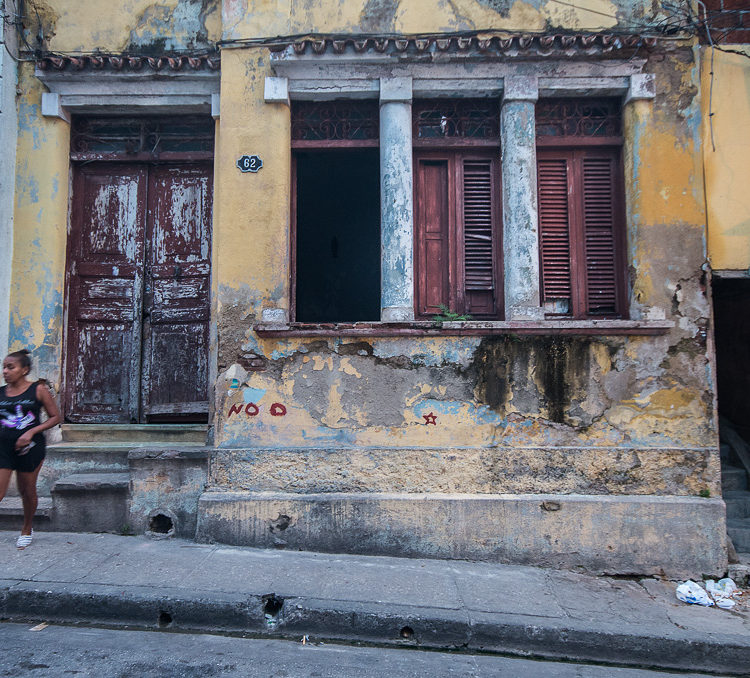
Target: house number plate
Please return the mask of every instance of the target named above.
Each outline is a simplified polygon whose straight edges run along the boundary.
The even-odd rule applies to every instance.
[[[263,161],[258,155],[242,155],[237,161],[237,167],[244,173],[249,172],[256,173],[263,167]]]

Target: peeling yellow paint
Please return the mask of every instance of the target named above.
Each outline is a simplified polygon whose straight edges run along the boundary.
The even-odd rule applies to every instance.
[[[703,156],[705,164],[708,222],[709,252],[713,269],[746,270],[750,267],[750,165],[750,68],[750,45],[732,45],[730,48],[743,54],[729,54],[717,50],[713,55],[713,84],[711,80],[711,52],[706,48],[702,54],[702,87],[705,92],[713,85],[713,99],[703,96]],[[713,121],[713,139],[715,150],[712,146],[710,121]],[[709,118],[709,102],[713,113]]]
[[[580,0],[576,2],[560,2],[556,0],[548,0],[542,11],[543,15],[549,20],[551,26],[562,27],[574,30],[602,30],[616,26],[618,22],[616,5],[608,0]]]
[[[340,364],[339,370],[344,373],[354,376],[358,378],[362,378],[362,374],[353,366],[348,358],[342,358]]]

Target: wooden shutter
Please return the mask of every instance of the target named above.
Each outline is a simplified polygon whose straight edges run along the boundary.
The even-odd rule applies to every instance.
[[[543,301],[554,305],[560,313],[572,312],[571,256],[569,191],[570,187],[570,160],[564,157],[546,157],[540,152],[538,159],[538,195],[542,285]]]
[[[619,315],[622,306],[621,291],[622,265],[619,260],[618,241],[621,218],[620,186],[618,182],[618,150],[579,148],[564,150],[538,150],[538,193],[541,271],[543,300],[548,311],[578,317]]]
[[[496,314],[496,282],[497,260],[500,249],[498,246],[495,225],[498,208],[493,182],[495,159],[464,159],[462,170],[462,189],[464,280],[465,312],[478,316],[487,316]]]
[[[427,316],[441,313],[441,306],[452,307],[452,301],[450,291],[450,249],[449,244],[450,230],[449,195],[451,182],[449,158],[418,158],[416,164],[416,201],[415,240],[417,279],[416,295],[417,315]]]
[[[585,240],[587,313],[591,315],[607,314],[611,315],[617,312],[617,289],[615,231],[616,220],[615,209],[615,163],[612,154],[600,155],[590,151],[581,158],[582,168],[582,185],[583,223]]]

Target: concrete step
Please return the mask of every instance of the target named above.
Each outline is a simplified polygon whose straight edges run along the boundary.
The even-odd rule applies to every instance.
[[[52,496],[55,512],[54,528],[58,530],[80,532],[108,532],[123,533],[128,532],[127,517],[128,508],[127,503],[130,480],[129,471],[106,473],[78,473],[65,476],[57,480],[52,489]]]
[[[748,489],[747,474],[744,469],[737,467],[725,465],[722,465],[721,471],[722,475],[722,487],[723,491],[746,490]]]
[[[50,496],[54,484],[62,477],[77,473],[101,473],[122,472],[127,470],[127,454],[135,445],[126,442],[100,443],[61,442],[47,446],[47,457],[40,473],[38,481],[38,491],[41,496]]]
[[[750,519],[727,518],[727,532],[731,538],[737,552],[750,552]]]
[[[722,493],[726,506],[726,512],[727,518],[750,518],[750,492],[744,491],[730,491]]]
[[[155,447],[148,441],[120,441],[106,442],[65,442],[49,445],[47,449],[47,458],[41,470],[38,482],[38,491],[41,496],[50,496],[52,488],[56,481],[65,476],[77,473],[107,473],[128,471],[128,451]],[[180,448],[191,449],[202,449],[203,445],[193,442],[179,443]]]
[[[205,445],[208,429],[208,425],[198,424],[62,424],[63,442],[102,442],[108,444],[114,442],[144,443],[149,445],[195,443]]]
[[[0,529],[5,530],[20,530],[21,525],[23,518],[23,509],[22,502],[20,497],[10,497],[6,496],[0,503]],[[40,497],[38,503],[34,524],[34,529],[46,530],[50,529],[50,520],[53,509],[53,503],[50,497]]]

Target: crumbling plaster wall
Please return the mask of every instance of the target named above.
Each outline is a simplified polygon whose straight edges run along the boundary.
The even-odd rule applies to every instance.
[[[134,52],[140,54],[163,53],[171,51],[206,48],[214,45],[221,35],[221,15],[220,0],[122,0],[104,3],[99,0],[35,0],[30,5],[26,23],[28,41],[38,48],[61,52],[84,52],[101,51],[107,53]]]
[[[622,27],[628,29],[647,21],[654,16],[653,4],[644,0],[585,0],[575,3],[560,3],[553,0],[435,0],[223,0],[223,26],[225,39],[297,34],[308,32],[410,33],[492,29],[538,31],[560,29],[594,31]]]
[[[218,297],[219,377],[216,393],[216,444],[221,448],[246,450],[241,454],[217,454],[212,461],[212,482],[225,487],[257,490],[330,491],[583,492],[588,493],[719,494],[719,477],[713,414],[713,379],[707,346],[709,315],[703,269],[706,260],[697,65],[691,45],[680,45],[650,56],[646,70],[656,75],[656,101],[629,103],[625,113],[626,145],[625,162],[632,317],[673,319],[676,327],[663,336],[611,337],[496,336],[492,337],[263,339],[251,330],[265,308],[289,308],[289,109],[282,104],[263,105],[263,77],[271,73],[263,50],[225,50],[222,68],[223,112],[219,165],[229,168],[238,148],[261,155],[265,165],[258,175],[242,175],[233,169],[222,174],[218,196],[222,214],[214,230]]]
[[[54,388],[59,388],[62,352],[63,305],[69,185],[69,125],[60,119],[46,119],[41,117],[41,97],[44,87],[33,75],[33,65],[27,62],[19,68],[18,131],[10,311],[9,350],[24,348],[32,349],[35,375],[48,379]]]

